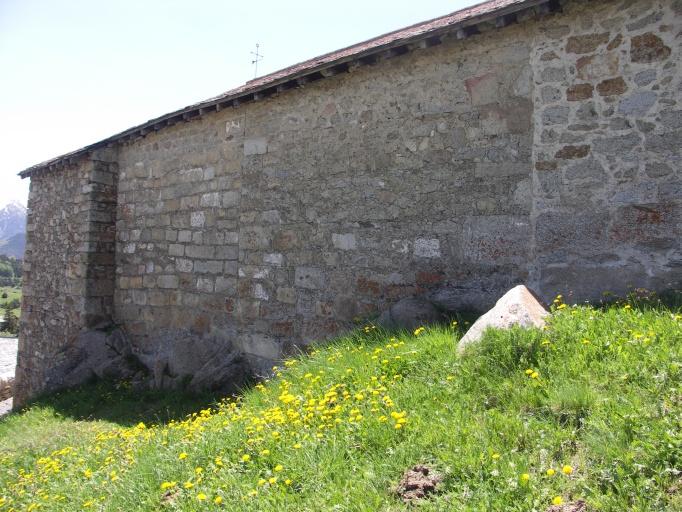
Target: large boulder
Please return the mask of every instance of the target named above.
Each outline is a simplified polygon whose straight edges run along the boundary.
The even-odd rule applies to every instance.
[[[416,298],[405,298],[392,305],[389,309],[383,312],[377,320],[377,324],[383,327],[393,329],[403,329],[412,330],[420,326],[443,321],[443,316],[439,310],[430,302],[424,299]]]
[[[509,291],[496,302],[495,306],[477,320],[471,327],[460,341],[457,348],[458,352],[462,353],[469,345],[480,340],[487,328],[493,328],[506,329],[514,325],[525,327],[535,327],[542,328],[545,324],[545,319],[549,313],[538,301],[530,290],[525,285],[518,285]]]

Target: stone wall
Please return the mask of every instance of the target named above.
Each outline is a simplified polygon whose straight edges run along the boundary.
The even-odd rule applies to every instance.
[[[184,353],[190,348],[203,354],[194,361],[205,363],[235,350],[245,353],[254,371],[262,371],[296,346],[324,338],[352,325],[354,319],[368,319],[399,298],[438,290],[438,301],[463,307],[491,302],[499,291],[528,278],[525,250],[530,243],[532,129],[530,46],[524,26],[508,30],[513,43],[494,32],[463,43],[454,42],[381,63],[260,102],[166,129],[120,150],[120,164],[116,309],[119,321],[131,328],[146,360],[168,361],[158,369],[157,381],[205,373],[199,366],[189,368]]]
[[[682,172],[681,168],[682,114],[680,103],[682,87],[681,53],[682,1],[623,1],[619,2],[575,2],[567,4],[565,14],[546,27],[539,27],[531,58],[534,70],[533,222],[534,284],[547,297],[555,292],[573,290],[577,299],[600,299],[603,292],[625,293],[629,287],[643,287],[656,290],[680,287],[682,268]]]
[[[682,4],[678,1],[623,0],[599,2],[565,1],[563,13],[523,20],[518,24],[409,53],[271,97],[160,130],[117,148],[116,272],[113,314],[129,334],[136,355],[151,370],[154,386],[189,385],[193,387],[239,382],[247,372],[262,373],[277,359],[314,340],[326,338],[372,316],[404,296],[424,295],[445,309],[485,308],[514,283],[527,282],[547,300],[560,291],[577,300],[598,299],[603,291],[624,292],[630,287],[679,288],[682,274],[681,222],[680,119]],[[37,286],[41,299],[30,295],[24,306],[56,311],[41,320],[81,314],[76,292],[72,305],[49,295],[60,278],[62,255],[73,255],[67,230],[81,230],[76,182],[89,179],[85,168],[59,175],[33,177],[31,209],[28,289]],[[49,332],[29,310],[19,367],[36,369],[31,389],[39,389],[49,347],[69,342],[67,333],[86,325],[79,318],[55,326],[56,341],[47,342]],[[47,206],[53,200],[64,204],[64,223],[55,229],[49,225],[56,213]],[[100,202],[87,199],[87,212]]]
[[[52,369],[64,363],[65,351],[76,339],[79,333],[111,318],[113,311],[113,297],[115,265],[115,244],[116,166],[108,152],[99,152],[90,160],[70,169],[55,173],[46,173],[32,176],[28,203],[27,240],[23,273],[23,289],[22,310],[14,394],[14,404],[21,407],[29,397],[60,387],[59,376],[52,374]]]

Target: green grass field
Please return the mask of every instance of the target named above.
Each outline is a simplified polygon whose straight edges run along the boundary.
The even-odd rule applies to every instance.
[[[585,500],[590,510],[621,511],[682,510],[682,353],[682,316],[679,311],[627,303],[603,309],[557,305],[546,330],[493,331],[461,358],[455,355],[460,326],[430,328],[418,333],[387,334],[370,326],[281,366],[273,378],[235,397],[217,402],[170,393],[149,395],[101,384],[47,398],[25,411],[0,420],[0,510],[73,510],[388,511],[409,509],[394,492],[405,470],[424,463],[443,477],[434,494],[415,504],[420,511],[548,511]]]
[[[17,300],[21,301],[21,288],[7,287],[0,287],[0,316],[2,315],[2,311],[5,304],[10,301]],[[21,311],[20,307],[13,309],[14,314],[18,317],[20,317]],[[7,294],[7,298],[2,298],[3,294]]]

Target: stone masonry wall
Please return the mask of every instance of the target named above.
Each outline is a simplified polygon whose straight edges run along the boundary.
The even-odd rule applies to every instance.
[[[422,294],[445,309],[484,309],[515,283],[528,282],[547,300],[560,291],[576,300],[597,299],[606,291],[622,293],[631,287],[680,288],[682,279],[682,174],[680,170],[682,3],[678,0],[563,1],[564,12],[526,20],[459,41],[451,37],[436,47],[418,50],[268,98],[166,128],[117,149],[116,271],[113,314],[129,335],[137,356],[151,370],[154,385],[203,387],[240,382],[248,372],[262,373],[277,359],[310,342],[334,335],[405,297]],[[58,319],[56,347],[82,324],[80,302],[47,294],[63,275],[58,258],[74,258],[69,229],[77,231],[77,183],[90,179],[86,169],[68,171],[65,177],[37,176],[32,183],[29,288],[37,287],[23,306],[56,310],[54,315],[24,316],[26,336],[20,349],[20,367],[45,369],[49,330],[43,323]],[[65,221],[57,227],[51,200],[61,203]],[[35,247],[60,256],[40,263]],[[36,371],[30,389],[40,389],[41,370]],[[89,199],[85,211],[101,202]]]
[[[261,371],[295,346],[330,336],[376,313],[399,298],[440,289],[439,301],[465,306],[491,302],[497,292],[527,278],[525,249],[530,243],[532,129],[530,46],[523,26],[508,30],[510,41],[494,32],[464,43],[449,42],[436,49],[394,59],[261,102],[167,129],[121,149],[120,164],[116,310],[119,320],[133,331],[146,360],[163,361],[157,372],[157,382],[206,372],[180,356],[190,347],[203,355],[192,360],[206,364],[234,350],[244,352],[254,371]],[[457,293],[449,292],[445,283],[456,283]]]
[[[74,341],[80,332],[112,317],[113,309],[116,184],[116,164],[111,162],[111,155],[104,152],[74,168],[54,173],[47,173],[32,177],[28,204],[27,241],[23,273],[23,293],[21,323],[14,394],[15,407],[23,405],[30,397],[59,386],[49,370],[63,363],[65,349]]]
[[[623,293],[633,286],[656,290],[680,287],[682,268],[682,112],[681,107],[682,1],[614,1],[610,2],[569,2],[565,14],[539,30],[531,57],[534,71],[533,226],[534,240],[533,271],[535,286],[545,294],[573,290],[578,299],[600,299],[603,292]]]

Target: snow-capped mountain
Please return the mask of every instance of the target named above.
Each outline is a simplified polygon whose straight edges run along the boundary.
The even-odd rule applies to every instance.
[[[15,201],[7,204],[0,211],[0,240],[9,239],[15,235],[25,233],[26,223],[26,208],[20,203]]]
[[[2,254],[20,259],[23,258],[26,234],[26,209],[20,202],[11,202],[0,209],[0,254]]]

